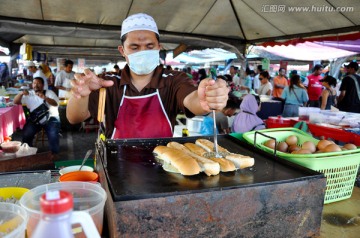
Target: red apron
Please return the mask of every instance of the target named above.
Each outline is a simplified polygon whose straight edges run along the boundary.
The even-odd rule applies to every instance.
[[[171,137],[173,136],[171,123],[170,122],[163,106],[158,90],[154,93],[142,96],[129,97],[131,96],[125,96],[126,86],[125,84],[123,96],[120,104],[117,118],[115,122],[113,136],[112,134],[112,139],[137,138],[154,138]]]

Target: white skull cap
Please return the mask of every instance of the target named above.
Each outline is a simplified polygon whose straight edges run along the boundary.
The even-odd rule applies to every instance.
[[[31,66],[35,67],[35,63],[31,61],[25,61],[24,64],[25,67],[31,67]]]
[[[137,13],[126,18],[123,22],[121,28],[121,34],[120,38],[121,38],[126,34],[133,31],[140,30],[146,30],[151,31],[159,35],[158,29],[155,20],[150,16],[146,14],[142,13]]]

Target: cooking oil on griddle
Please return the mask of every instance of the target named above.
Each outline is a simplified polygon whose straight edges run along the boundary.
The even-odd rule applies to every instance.
[[[131,161],[131,162],[143,165],[146,167],[154,167],[158,165],[152,153],[152,152],[154,148],[153,146],[131,146],[124,145],[120,147],[119,146],[118,155],[118,159],[123,160]]]

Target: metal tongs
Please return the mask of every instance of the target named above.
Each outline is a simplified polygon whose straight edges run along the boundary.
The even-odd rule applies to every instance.
[[[215,109],[210,109],[212,110],[213,124],[213,129],[214,147],[214,152],[212,152],[206,153],[206,157],[209,157],[222,158],[222,157],[218,150],[217,135],[216,118],[216,113]],[[213,70],[209,71],[211,72],[212,77],[215,81],[217,80],[217,76],[215,71]]]
[[[213,132],[214,142],[214,147],[215,155],[214,153],[215,158],[222,158],[221,154],[220,156],[218,149],[217,136],[216,118],[216,114],[215,110],[212,110],[213,122],[213,128],[214,134]]]

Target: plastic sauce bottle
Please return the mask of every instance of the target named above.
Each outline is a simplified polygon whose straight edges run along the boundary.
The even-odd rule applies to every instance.
[[[189,132],[187,128],[183,128],[182,131],[182,137],[188,137],[189,136]]]
[[[56,238],[70,238],[74,237],[72,230],[72,224],[80,223],[84,232],[86,237],[97,238],[101,238],[97,230],[93,221],[88,213],[84,212],[73,212],[73,196],[69,192],[63,191],[59,191],[55,190],[53,191],[49,191],[42,195],[40,199],[41,213],[40,220],[31,238],[49,238],[47,237]]]

